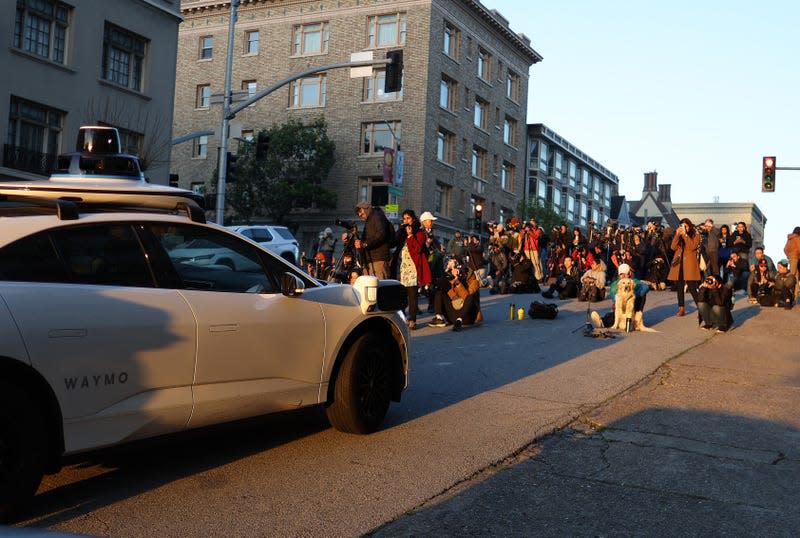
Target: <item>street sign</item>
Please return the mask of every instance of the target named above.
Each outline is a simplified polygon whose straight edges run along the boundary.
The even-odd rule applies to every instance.
[[[373,70],[371,65],[363,66],[351,67],[350,72],[350,78],[360,78],[373,76],[372,75]],[[373,51],[366,51],[360,52],[351,53],[350,62],[356,62],[369,61],[373,60]]]
[[[401,188],[394,186],[388,186],[388,194],[391,195],[399,197],[403,197],[404,195],[404,190]]]

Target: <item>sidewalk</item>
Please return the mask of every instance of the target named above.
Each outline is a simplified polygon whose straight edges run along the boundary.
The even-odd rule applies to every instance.
[[[800,401],[800,305],[788,312],[780,308],[760,309],[737,296],[734,331],[717,335],[669,360],[644,381],[591,410],[561,430],[537,440],[518,455],[434,499],[421,508],[374,531],[373,536],[794,536],[800,528]]]

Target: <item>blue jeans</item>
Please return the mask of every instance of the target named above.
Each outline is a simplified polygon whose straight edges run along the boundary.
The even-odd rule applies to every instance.
[[[713,326],[722,329],[727,329],[730,325],[732,321],[732,316],[730,312],[726,307],[713,305],[706,302],[699,302],[697,305],[698,311],[702,320],[705,325]]]

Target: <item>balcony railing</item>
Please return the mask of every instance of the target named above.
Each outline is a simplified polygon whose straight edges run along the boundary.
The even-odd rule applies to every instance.
[[[48,176],[52,170],[58,155],[44,153],[27,149],[22,147],[4,144],[3,153],[3,166],[14,169],[41,175]]]

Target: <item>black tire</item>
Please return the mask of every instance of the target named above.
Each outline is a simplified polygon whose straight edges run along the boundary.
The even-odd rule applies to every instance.
[[[364,334],[355,341],[344,358],[335,381],[333,401],[327,409],[328,418],[335,429],[347,433],[368,434],[377,430],[385,417],[389,407],[392,391],[392,382],[390,356],[385,344],[376,336],[369,334]]]
[[[6,522],[33,497],[42,479],[46,456],[46,436],[42,414],[32,399],[20,388],[4,382],[0,382],[0,522]]]

